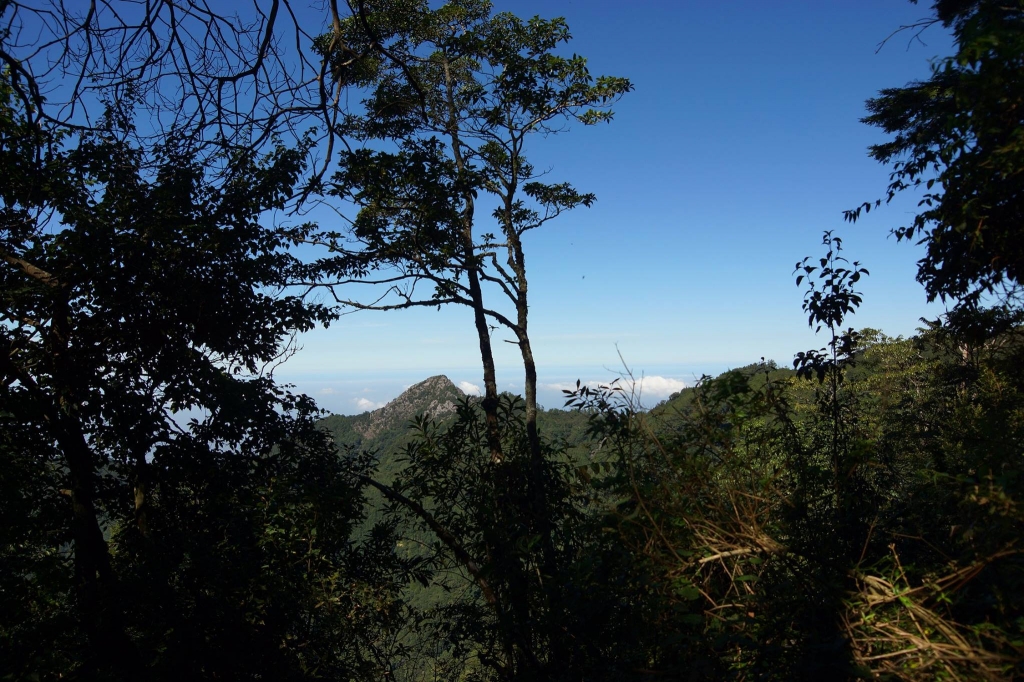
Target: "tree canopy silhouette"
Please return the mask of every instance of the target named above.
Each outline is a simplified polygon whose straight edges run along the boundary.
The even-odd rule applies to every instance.
[[[1024,243],[1019,234],[1024,208],[1024,138],[1019,134],[1024,124],[1024,3],[981,0],[936,3],[934,21],[954,31],[956,53],[934,62],[930,79],[883,91],[868,102],[869,115],[863,120],[893,136],[889,141],[870,147],[870,156],[892,167],[886,201],[911,188],[923,189],[919,211],[911,223],[894,230],[898,239],[919,240],[926,245],[926,255],[919,261],[918,278],[931,298],[972,299],[1018,285],[1024,266]],[[872,206],[869,202],[845,214],[852,221]]]

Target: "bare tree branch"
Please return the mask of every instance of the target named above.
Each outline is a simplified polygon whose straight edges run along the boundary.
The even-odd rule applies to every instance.
[[[441,541],[448,547],[459,562],[465,567],[480,588],[483,595],[488,603],[497,608],[499,603],[496,596],[484,575],[481,567],[458,541],[452,533],[445,528],[420,504],[408,498],[392,488],[364,475],[359,475],[360,480],[380,491],[383,495],[393,502],[397,502],[411,511],[422,520]]]

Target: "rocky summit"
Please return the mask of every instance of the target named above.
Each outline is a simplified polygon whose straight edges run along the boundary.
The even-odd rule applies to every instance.
[[[455,413],[457,404],[466,395],[446,376],[438,374],[410,387],[400,395],[381,408],[353,417],[353,429],[365,439],[373,439],[382,432],[404,427],[412,418],[424,414],[436,420],[442,420],[448,416]]]
[[[408,440],[410,433],[408,427],[411,420],[420,415],[425,415],[440,422],[455,414],[458,402],[467,396],[445,376],[437,375],[411,386],[400,395],[379,409],[353,416],[332,415],[320,421],[320,426],[330,432],[336,444],[340,446],[369,448],[381,452],[390,452]]]

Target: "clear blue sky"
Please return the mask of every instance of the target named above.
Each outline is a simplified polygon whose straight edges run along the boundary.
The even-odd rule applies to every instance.
[[[928,4],[870,0],[814,2],[606,2],[602,0],[523,1],[496,3],[496,11],[566,17],[574,38],[568,49],[588,58],[592,73],[629,77],[636,89],[617,106],[613,123],[533,140],[529,156],[536,166],[599,196],[597,202],[531,234],[526,246],[532,294],[531,327],[540,373],[542,404],[560,407],[559,384],[615,378],[621,353],[635,373],[651,376],[644,400],[653,405],[681,382],[767,357],[788,365],[796,352],[825,344],[808,329],[791,271],[800,257],[820,254],[821,231],[832,228],[844,238],[849,257],[863,261],[872,273],[862,286],[866,301],[850,325],[878,328],[893,336],[913,334],[921,317],[940,314],[914,279],[918,248],[895,242],[888,232],[910,216],[916,201],[906,197],[850,226],[842,221],[842,210],[883,195],[888,171],[867,157],[866,146],[883,138],[861,122],[865,100],[881,89],[928,76],[929,59],[950,53],[950,38],[937,26],[923,35],[924,46],[901,33],[876,54],[877,45],[898,27],[928,15]],[[334,412],[355,413],[395,397],[404,387],[435,374],[481,386],[478,351],[468,310],[447,309],[381,313],[361,312],[299,339],[304,349],[276,373]],[[514,391],[523,387],[514,347],[499,342],[499,384]]]

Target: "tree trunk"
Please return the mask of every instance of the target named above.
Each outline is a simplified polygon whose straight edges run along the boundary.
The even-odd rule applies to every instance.
[[[526,276],[525,257],[518,236],[512,231],[507,235],[513,247],[510,262],[517,278],[517,338],[524,367],[525,420],[530,457],[529,478],[530,509],[531,525],[540,538],[541,550],[541,568],[545,579],[542,585],[548,608],[549,665],[564,667],[568,665],[571,653],[565,645],[567,633],[562,629],[560,616],[561,606],[560,573],[554,539],[554,529],[549,502],[546,460],[542,449],[537,422],[538,415],[537,394],[537,371],[528,332],[528,281]]]
[[[475,201],[473,192],[467,192],[462,196],[465,203],[462,219],[462,236],[465,265],[469,282],[470,296],[479,343],[484,374],[485,394],[482,405],[485,413],[486,425],[486,436],[492,462],[498,465],[503,460],[498,417],[498,393],[493,355],[479,275],[480,265],[476,253],[473,233]],[[443,60],[447,101],[447,133],[450,138],[453,156],[460,174],[466,171],[466,164],[461,147],[457,107],[454,100],[454,83],[447,58]]]
[[[77,404],[74,377],[74,360],[68,355],[71,335],[66,291],[62,291],[55,300],[47,348],[52,366],[53,383],[58,388],[49,396],[27,372],[21,372],[21,378],[41,406],[69,470],[77,598],[83,626],[90,644],[89,665],[116,679],[125,679],[139,667],[139,653],[125,631],[123,613],[118,603],[118,582],[112,567],[109,549],[99,522],[95,505],[95,456],[87,441],[82,425],[73,415]]]
[[[482,404],[485,413],[487,442],[492,462],[498,464],[502,462],[503,458],[498,417],[498,392],[491,340],[486,316],[472,236],[471,218],[467,218],[467,225],[464,229],[464,246],[468,263],[467,272],[475,325],[478,337],[484,376],[485,395]],[[471,199],[468,203],[467,213],[471,215],[473,204]]]
[[[122,614],[116,603],[118,581],[112,567],[110,553],[96,514],[94,484],[93,457],[80,430],[65,417],[58,429],[58,440],[70,470],[74,541],[74,551],[77,591],[85,628],[90,640],[93,657],[105,667],[118,669],[127,662],[125,657],[134,655],[134,648],[124,631]]]

